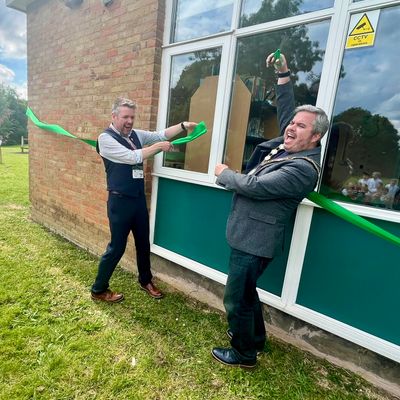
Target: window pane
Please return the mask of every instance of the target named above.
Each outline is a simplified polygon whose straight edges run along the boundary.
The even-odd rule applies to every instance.
[[[221,48],[214,48],[176,56],[172,57],[168,110],[168,120],[167,127],[183,121],[206,122],[208,133],[189,143],[175,146],[175,151],[164,155],[164,166],[169,167],[207,173],[212,133],[221,56]],[[187,135],[182,133],[177,138]]]
[[[231,26],[233,7],[233,0],[215,0],[211,2],[205,1],[181,0],[177,0],[176,6],[175,21],[173,27],[172,38],[172,42],[175,42],[197,38],[229,30]]]
[[[241,27],[249,26],[289,17],[332,7],[335,0],[258,0],[243,0],[240,22]]]
[[[400,53],[397,46],[400,41],[400,31],[397,24],[400,19],[400,7],[382,9],[377,28],[374,46],[349,49],[345,51],[333,115],[333,122],[326,153],[321,192],[331,198],[349,202],[359,203],[381,208],[400,209],[400,194],[398,189],[400,170],[399,130],[400,126]]]
[[[292,73],[292,80],[294,84],[295,97],[297,104],[311,104],[315,105],[316,101],[329,27],[329,20],[317,23],[304,25],[244,38],[238,40],[234,83],[233,85],[224,162],[234,169],[243,170],[252,152],[257,144],[279,135],[274,97],[274,87],[277,80],[273,68],[266,68],[265,61],[267,55],[279,47],[286,57]]]

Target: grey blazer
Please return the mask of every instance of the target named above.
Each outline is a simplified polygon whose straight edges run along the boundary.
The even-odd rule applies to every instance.
[[[253,255],[271,258],[282,253],[284,245],[285,230],[290,218],[303,198],[314,189],[318,179],[321,148],[319,146],[313,149],[291,154],[285,157],[270,160],[253,175],[237,173],[229,169],[225,169],[218,177],[216,183],[234,192],[230,214],[228,220],[226,233],[228,242],[231,247]],[[284,85],[276,85],[277,97],[278,117],[281,135],[293,116],[294,104],[293,88],[290,82]],[[283,142],[284,137],[280,136],[257,146],[247,166],[247,171],[260,163],[269,152]]]

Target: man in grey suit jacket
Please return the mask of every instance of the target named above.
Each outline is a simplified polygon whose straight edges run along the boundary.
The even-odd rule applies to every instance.
[[[263,350],[266,339],[266,335],[261,305],[256,289],[257,281],[271,260],[282,252],[286,226],[297,206],[307,194],[313,190],[317,182],[320,169],[320,140],[329,127],[328,117],[322,109],[309,105],[294,108],[294,97],[290,74],[285,58],[282,53],[278,68],[273,52],[266,59],[267,66],[276,65],[278,79],[276,88],[278,120],[281,136],[258,145],[247,166],[245,173],[237,173],[224,164],[218,164],[215,169],[216,183],[233,192],[232,206],[227,225],[227,240],[231,248],[231,252],[228,277],[224,297],[224,301],[229,327],[227,332],[231,339],[231,348],[214,348],[211,353],[215,359],[227,365],[251,368],[256,365],[257,352]]]

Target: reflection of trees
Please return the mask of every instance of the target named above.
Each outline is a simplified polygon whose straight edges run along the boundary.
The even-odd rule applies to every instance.
[[[210,49],[201,51],[194,52],[190,59],[192,62],[184,68],[175,87],[170,89],[170,106],[168,120],[168,126],[178,123],[183,120],[188,119],[189,116],[190,100],[193,95],[200,85],[203,78],[220,74],[219,73],[221,53],[220,49]]]
[[[258,11],[252,14],[248,15],[243,15],[241,18],[240,25],[244,27],[288,17],[300,14],[299,7],[303,2],[302,0],[263,0],[261,5]]]
[[[278,48],[285,54],[289,66],[293,74],[293,82],[297,80],[296,73],[300,71],[309,73],[307,78],[308,84],[303,84],[295,85],[295,96],[297,104],[315,104],[319,85],[320,76],[312,73],[312,69],[316,62],[321,61],[325,52],[319,48],[319,41],[311,41],[308,35],[308,29],[306,25],[301,25],[279,31],[269,32],[246,38],[240,40],[238,46],[238,60],[236,73],[244,80],[249,76],[259,76],[267,82],[275,83],[276,79],[274,69],[265,67],[265,60],[268,53]]]
[[[333,124],[340,122],[348,124],[352,127],[352,138],[349,143],[347,150],[348,157],[353,162],[355,175],[361,175],[363,171],[371,172],[376,171],[382,172],[383,176],[390,177],[396,177],[398,173],[396,170],[396,161],[399,155],[399,136],[398,132],[389,120],[385,117],[377,114],[372,115],[370,111],[358,107],[354,107],[343,112],[334,117]]]
[[[353,172],[354,166],[348,155],[349,148],[349,144],[352,139],[352,126],[344,122],[340,121],[334,123],[331,128],[329,135],[329,143],[325,156],[323,176],[323,183],[325,183],[332,189],[339,191],[343,188],[344,183]]]

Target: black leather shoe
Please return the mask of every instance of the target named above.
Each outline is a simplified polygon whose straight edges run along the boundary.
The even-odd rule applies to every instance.
[[[264,350],[264,345],[256,345],[257,355],[260,355]],[[233,338],[233,334],[231,330],[229,328],[226,332],[226,333],[230,340],[231,339]]]
[[[212,348],[212,355],[215,359],[223,364],[230,366],[240,367],[245,368],[254,368],[256,365],[256,359],[252,360],[243,360],[239,358],[233,349],[229,348]]]

